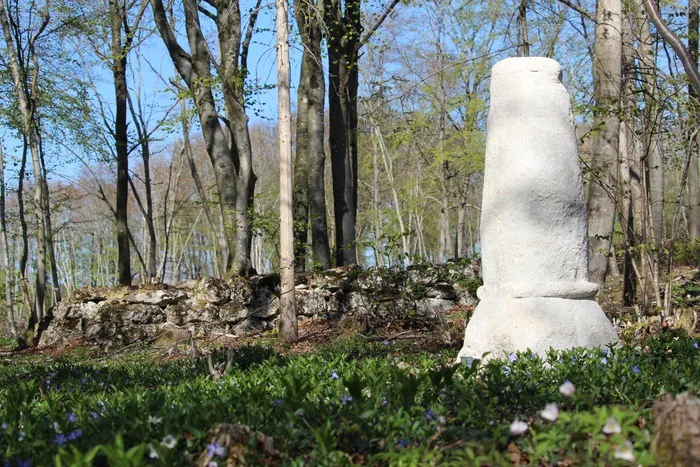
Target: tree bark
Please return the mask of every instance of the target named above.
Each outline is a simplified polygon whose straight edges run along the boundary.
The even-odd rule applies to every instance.
[[[594,62],[594,91],[596,104],[595,127],[600,129],[594,140],[591,164],[592,168],[588,202],[589,224],[589,279],[602,287],[608,271],[608,259],[612,237],[615,212],[615,198],[617,187],[616,173],[619,154],[619,135],[620,127],[619,112],[621,85],[621,66],[622,48],[621,33],[622,27],[621,20],[622,8],[620,0],[600,0],[598,4]]]
[[[662,148],[659,141],[662,113],[659,103],[659,92],[656,75],[656,58],[654,52],[654,40],[651,34],[649,19],[645,11],[641,0],[637,0],[637,33],[638,41],[637,54],[639,58],[639,73],[641,77],[645,106],[642,116],[642,128],[644,151],[644,156],[647,184],[648,202],[651,213],[647,227],[649,242],[659,248],[662,244],[664,233],[664,164]]]
[[[31,36],[28,43],[29,54],[34,63],[31,78],[28,74],[27,68],[19,59],[16,50],[22,44],[16,44],[12,35],[10,25],[11,18],[5,6],[5,0],[0,0],[0,21],[6,41],[8,59],[22,119],[22,132],[27,143],[32,156],[34,179],[34,203],[37,228],[37,266],[36,289],[34,306],[30,318],[26,338],[27,343],[32,343],[34,336],[34,327],[44,318],[45,304],[46,270],[46,231],[44,207],[44,187],[43,172],[41,167],[36,129],[36,106],[37,84],[39,72],[38,62],[36,54],[35,43],[49,24],[48,2],[41,14],[43,18],[41,25]]]
[[[110,67],[112,72],[115,95],[115,111],[114,134],[117,163],[116,197],[115,212],[117,235],[118,265],[118,279],[120,285],[130,285],[132,281],[130,261],[130,250],[128,232],[128,200],[129,184],[128,161],[127,92],[126,71],[128,50],[124,50],[122,39],[122,24],[125,13],[117,0],[109,0],[109,11],[111,31],[111,48]]]
[[[288,7],[287,0],[276,0],[276,9],[278,81],[279,144],[280,148],[280,267],[281,285],[279,330],[282,341],[288,343],[296,341],[298,337],[297,316],[295,307],[294,258],[293,206],[292,167],[292,144],[289,53],[288,34]]]
[[[327,48],[329,65],[329,135],[333,184],[336,260],[337,266],[357,264],[356,241],[357,187],[357,95],[359,83],[357,66],[360,36],[362,32],[360,7],[362,0],[352,0],[345,2],[341,11],[341,0],[329,0],[326,4],[326,26],[328,30]]]
[[[325,86],[321,48],[324,0],[317,0],[315,5],[312,0],[296,0],[296,16],[303,47],[298,96],[297,137],[297,153],[295,171],[295,185],[299,183],[299,189],[295,189],[295,221],[298,231],[295,235],[297,243],[297,270],[303,270],[304,263],[299,261],[300,248],[307,242],[306,228],[307,218],[310,225],[314,267],[327,270],[331,266],[326,212],[325,191],[325,158],[324,141],[325,131],[324,120]]]
[[[240,9],[237,1],[219,4],[215,18],[221,52],[221,58],[217,70],[221,79],[227,116],[226,129],[222,127],[213,93],[212,58],[199,21],[199,2],[195,0],[184,0],[185,24],[190,53],[186,52],[179,44],[166,16],[162,0],[151,0],[156,25],[177,70],[193,95],[208,153],[214,169],[223,220],[223,230],[228,246],[227,271],[236,274],[245,274],[250,265],[250,250],[252,239],[251,215],[255,181],[252,165],[252,154],[248,129],[248,118],[245,111],[243,90],[247,71],[247,55],[257,16],[257,7],[250,19],[245,38],[242,39]]]
[[[688,168],[687,180],[688,190],[688,229],[691,242],[700,241],[700,174],[698,166],[698,147],[697,140],[695,138],[693,146],[689,150],[690,158]],[[699,52],[698,43],[698,38],[700,22],[700,2],[697,0],[689,0],[689,14],[688,49],[692,61],[691,64],[697,69]],[[697,125],[700,117],[700,93],[693,86],[689,86],[689,93],[690,101],[689,105],[690,121]]]
[[[12,336],[15,340],[19,340],[19,335],[16,325],[14,311],[12,271],[14,270],[10,266],[10,252],[7,232],[6,213],[4,165],[4,154],[2,146],[2,141],[0,141],[0,240],[2,243],[3,265],[5,269],[5,291],[8,320]]]

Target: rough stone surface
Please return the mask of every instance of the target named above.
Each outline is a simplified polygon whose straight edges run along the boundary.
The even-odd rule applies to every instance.
[[[575,346],[600,346],[618,341],[611,324],[593,298],[598,287],[588,281],[587,215],[570,96],[560,80],[562,68],[556,61],[544,58],[509,58],[493,66],[491,81],[491,104],[487,124],[486,158],[481,221],[483,285],[477,293],[481,300],[465,332],[465,344],[458,357],[481,358],[487,351],[493,357],[528,348],[537,353],[543,353],[549,348],[569,348]]]
[[[258,275],[248,279],[237,277],[224,281],[208,277],[171,286],[163,284],[137,287],[87,288],[76,291],[53,309],[53,317],[40,338],[39,346],[66,344],[77,340],[107,349],[122,347],[138,340],[162,347],[187,340],[193,332],[197,337],[209,333],[244,334],[273,328],[279,315],[279,275]],[[463,284],[479,280],[476,274],[478,267],[461,262],[437,267],[413,267],[407,270],[341,268],[299,276],[296,288],[297,311],[300,319],[351,320],[365,332],[379,331],[388,323],[399,323],[406,326],[426,327],[435,326],[443,322],[441,315],[456,305],[473,302],[474,298]]]

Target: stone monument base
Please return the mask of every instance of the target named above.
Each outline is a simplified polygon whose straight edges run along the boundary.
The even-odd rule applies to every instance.
[[[558,350],[576,347],[595,347],[618,343],[618,338],[610,322],[597,302],[592,299],[579,299],[544,297],[509,298],[485,297],[478,305],[466,329],[464,345],[458,356],[458,362],[464,357],[482,359],[483,354],[489,352],[485,359],[501,358],[512,352],[530,350],[542,357],[551,347]]]

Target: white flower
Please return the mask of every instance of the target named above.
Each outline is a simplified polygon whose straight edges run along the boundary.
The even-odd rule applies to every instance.
[[[572,397],[576,390],[576,388],[573,383],[567,380],[565,380],[563,384],[559,387],[559,391],[565,396],[570,397]]]
[[[607,435],[617,434],[621,433],[622,429],[621,426],[617,420],[611,417],[607,421],[603,428],[602,427],[602,432]]]
[[[545,419],[549,421],[553,422],[557,420],[559,415],[559,409],[555,403],[550,403],[545,406],[545,409],[540,412],[540,415]]]
[[[515,436],[520,435],[526,432],[527,431],[529,427],[527,423],[522,421],[517,420],[512,423],[511,424],[509,428],[510,430],[510,434]]]
[[[160,444],[170,449],[174,448],[177,443],[177,440],[173,437],[174,436],[170,434],[166,436],[165,436],[161,442]]]
[[[149,415],[148,419],[148,423],[151,424],[158,424],[162,422],[162,417],[154,417],[150,415]]]
[[[149,450],[149,456],[151,459],[155,459],[159,457],[157,452],[151,444],[149,442],[148,446]]]
[[[633,450],[633,444],[629,441],[627,441],[617,447],[614,454],[614,458],[626,461],[633,462],[635,458]]]

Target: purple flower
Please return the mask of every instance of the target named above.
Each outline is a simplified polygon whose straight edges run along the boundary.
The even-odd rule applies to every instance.
[[[346,404],[352,401],[352,397],[351,396],[347,394],[343,394],[341,397],[341,401],[343,405],[348,405]]]
[[[79,429],[72,431],[68,436],[68,440],[71,441],[78,439],[81,435],[82,437],[83,431],[80,429]]]
[[[601,363],[604,365],[605,365],[609,362],[608,361],[606,357],[602,357],[601,359]]]
[[[403,439],[399,439],[397,444],[402,447],[405,448],[409,446],[409,442]]]
[[[388,339],[387,339],[383,341],[383,344],[388,346],[390,343]]]
[[[603,354],[607,356],[608,355],[610,354],[610,350],[607,348],[603,348],[602,350]]]
[[[638,365],[634,365],[632,368],[632,372],[635,373],[635,374],[640,373],[640,369],[639,369]]]
[[[505,365],[502,368],[502,372],[507,376],[511,374],[511,368],[509,366]]]
[[[508,359],[511,363],[516,361],[517,359],[517,355],[515,353],[511,353],[508,355]]]
[[[425,419],[429,421],[434,419],[435,417],[435,413],[431,410],[427,410],[425,413]]]
[[[4,422],[0,425],[0,429],[4,430],[7,429],[8,426],[6,422]]]
[[[75,423],[77,420],[77,416],[75,413],[71,412],[70,411],[67,415],[68,421],[71,423]]]
[[[65,444],[68,440],[64,434],[62,433],[57,433],[54,440],[54,443],[60,446],[60,445]]]
[[[222,446],[217,442],[215,442],[215,443],[207,445],[207,455],[211,458],[217,456],[222,457],[225,453],[225,448]]]
[[[695,349],[699,349],[700,347],[697,341],[695,341],[693,342],[693,346]]]
[[[91,414],[90,415],[95,419],[99,418],[99,414],[97,412],[93,411],[89,413]]]
[[[281,399],[276,399],[273,401],[273,405],[276,406],[280,406],[284,404],[284,401]]]
[[[336,370],[332,370],[331,377],[333,379],[339,379],[339,375],[337,374]]]
[[[30,467],[30,460],[22,461],[24,460],[18,460],[17,462],[17,466],[20,467]]]

